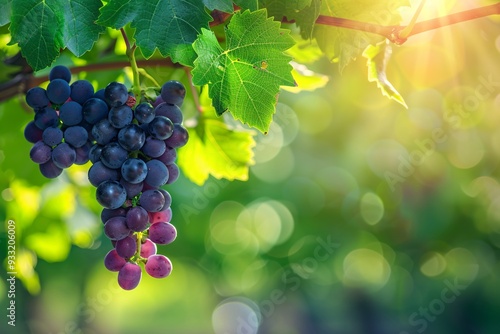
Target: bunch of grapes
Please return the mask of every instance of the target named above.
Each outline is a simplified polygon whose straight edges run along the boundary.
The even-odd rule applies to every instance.
[[[175,240],[177,232],[172,223],[171,196],[162,186],[175,182],[180,174],[176,163],[176,148],[186,145],[189,133],[182,125],[183,117],[180,109],[185,95],[185,87],[178,81],[168,81],[161,88],[160,94],[153,103],[142,101],[136,105],[136,98],[130,95],[126,86],[114,81],[96,92],[90,82],[83,80],[74,81],[70,86],[71,76],[69,69],[63,66],[56,66],[50,71],[48,88],[34,87],[27,92],[26,103],[35,110],[34,119],[25,128],[25,138],[34,144],[30,152],[31,159],[38,164],[42,175],[48,178],[54,178],[60,175],[64,169],[76,164],[93,163],[88,172],[89,182],[96,187],[96,199],[103,207],[101,214],[105,234],[115,247],[105,255],[104,264],[109,271],[118,271],[118,283],[125,290],[134,289],[140,282],[142,275],[141,262],[149,276],[160,278],[168,276],[172,269],[171,261],[164,255],[157,254],[157,244],[169,244]]]

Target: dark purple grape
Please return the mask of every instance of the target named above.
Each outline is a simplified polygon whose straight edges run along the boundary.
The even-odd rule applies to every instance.
[[[104,228],[104,232],[107,237],[111,240],[115,240],[115,241],[123,239],[130,235],[130,231],[127,226],[125,221],[125,217],[115,216],[106,221]]]
[[[117,272],[127,263],[127,261],[117,253],[116,249],[113,249],[108,252],[104,258],[104,264],[106,268],[110,271]]]
[[[26,126],[24,130],[24,136],[27,141],[34,144],[35,143],[43,139],[43,130],[36,126],[34,121],[30,121]]]
[[[93,126],[92,131],[92,135],[94,139],[97,143],[101,145],[105,145],[109,143],[115,139],[118,133],[118,130],[112,126],[107,118],[101,120]]]
[[[67,101],[70,96],[71,90],[68,82],[62,79],[54,79],[48,84],[46,92],[47,92],[47,96],[52,103],[57,104],[62,104]]]
[[[104,146],[98,145],[93,145],[89,153],[89,158],[92,163],[95,163],[100,160],[101,155],[103,147]]]
[[[101,89],[100,89],[94,93],[93,98],[97,98],[102,100],[105,101],[105,97],[104,95],[105,89],[103,88]]]
[[[171,164],[174,163],[177,157],[176,150],[172,148],[168,147],[167,147],[165,151],[161,156],[157,157],[157,160],[159,160],[164,163],[167,167]]]
[[[126,215],[128,211],[126,208],[120,207],[116,209],[111,209],[103,208],[101,212],[100,218],[104,225],[110,218],[117,217],[126,217]]]
[[[67,128],[64,132],[64,136],[65,142],[70,144],[71,145],[75,148],[77,148],[81,147],[87,143],[88,138],[88,134],[87,130],[80,126],[72,126]]]
[[[145,102],[138,104],[135,109],[134,112],[135,120],[136,118],[139,123],[147,123],[151,122],[154,118],[155,116],[155,112],[153,107],[149,103]]]
[[[96,98],[89,98],[83,105],[82,109],[84,120],[91,124],[95,124],[101,120],[107,118],[109,110],[106,102],[100,99]]]
[[[86,164],[89,160],[90,148],[91,150],[92,145],[88,140],[84,145],[75,149],[76,155],[75,165],[82,165]]]
[[[47,162],[51,159],[51,151],[52,151],[51,147],[47,145],[43,142],[39,141],[31,148],[30,153],[30,157],[32,161],[38,164],[43,164]]]
[[[160,156],[165,152],[167,147],[164,141],[162,140],[156,139],[152,137],[147,137],[145,142],[141,149],[142,152],[147,156],[154,158],[156,158]]]
[[[105,181],[100,183],[96,191],[96,199],[103,207],[111,209],[115,209],[121,206],[125,203],[127,195],[125,189],[119,182],[115,181]]]
[[[64,124],[68,126],[72,126],[77,125],[81,123],[83,119],[83,114],[82,107],[79,103],[72,101],[68,101],[61,106],[59,112],[59,116],[61,120]]]
[[[147,227],[149,222],[149,218],[148,213],[145,209],[140,206],[137,206],[132,208],[127,212],[126,221],[128,228],[133,231],[140,232],[144,231]]]
[[[147,168],[147,175],[145,179],[146,183],[153,187],[159,187],[165,184],[168,180],[169,176],[167,167],[160,161],[154,159],[146,162]]]
[[[127,237],[117,241],[115,248],[119,256],[123,257],[124,258],[129,258],[133,256],[136,253],[137,249],[137,243],[136,238],[135,238],[131,236],[127,236]]]
[[[93,186],[98,187],[102,182],[110,180],[114,181],[118,181],[120,177],[118,170],[109,168],[104,165],[100,160],[90,167],[88,174],[88,178],[90,182]]]
[[[70,96],[72,100],[80,104],[84,104],[87,100],[93,97],[94,93],[94,88],[92,84],[88,81],[86,80],[78,80],[74,82],[70,85],[71,91]]]
[[[173,134],[174,126],[171,120],[164,116],[157,116],[149,123],[148,127],[149,133],[155,138],[160,140],[164,140],[169,138]]]
[[[157,96],[157,97],[153,103],[152,104],[152,105],[155,109],[159,104],[166,102],[161,98],[161,94],[160,96]]]
[[[153,255],[155,255],[157,251],[157,247],[155,243],[153,243],[150,239],[146,239],[144,243],[141,244],[141,247],[140,256],[147,259],[148,258]]]
[[[50,107],[46,107],[46,108],[40,110],[36,112],[34,119],[34,122],[37,127],[43,130],[44,130],[49,127],[57,127],[59,124],[59,118],[56,111]]]
[[[183,116],[181,111],[179,107],[178,106],[165,103],[160,103],[155,109],[155,115],[158,116],[164,116],[170,119],[174,124],[177,123],[182,123],[183,119]]]
[[[52,152],[52,159],[55,165],[62,169],[70,167],[76,160],[76,153],[74,149],[69,144],[65,143],[61,143],[55,147]]]
[[[36,87],[29,89],[27,93],[26,94],[26,103],[32,108],[36,110],[41,109],[47,107],[50,103],[49,99],[47,95],[46,90],[40,87]]]
[[[156,212],[161,211],[165,203],[165,199],[163,195],[159,190],[155,189],[151,189],[143,192],[140,197],[139,201],[139,205],[143,207],[146,211],[151,212]]]
[[[44,130],[42,135],[43,141],[47,146],[53,147],[57,145],[62,142],[63,137],[63,133],[61,129],[57,127],[49,127]]]
[[[129,124],[120,130],[118,134],[118,141],[123,148],[129,151],[135,151],[140,149],[144,144],[146,139],[146,135],[144,130],[139,126],[135,124]]]
[[[162,193],[165,199],[165,203],[160,212],[161,212],[167,209],[171,206],[172,200],[170,193],[164,189],[160,188],[158,190]]]
[[[178,81],[170,80],[162,86],[160,95],[165,102],[169,104],[176,105],[180,106],[184,99],[186,92],[184,85]]]
[[[135,158],[129,158],[122,164],[121,169],[121,174],[124,180],[130,183],[135,184],[140,183],[146,179],[148,172],[148,166],[143,160]]]
[[[176,238],[177,234],[176,228],[172,224],[164,222],[157,222],[159,223],[152,224],[149,229],[149,239],[153,242],[157,244],[169,244],[173,242]]]
[[[166,138],[165,142],[167,146],[172,148],[176,148],[184,146],[187,142],[189,138],[189,134],[188,132],[182,125],[178,124],[174,124],[174,131],[172,135],[167,139]]]
[[[174,163],[167,165],[167,168],[169,172],[169,178],[166,184],[171,184],[175,182],[178,178],[180,174],[179,167]]]
[[[143,188],[143,184],[142,182],[135,184],[130,183],[126,181],[123,178],[119,180],[120,184],[122,184],[125,189],[127,193],[127,198],[130,199],[131,199],[138,195],[142,192]]]
[[[131,290],[137,287],[141,279],[142,274],[142,270],[138,265],[133,263],[127,262],[120,270],[118,273],[118,282],[121,288],[125,290]]]
[[[71,73],[69,69],[65,66],[62,65],[58,65],[53,67],[49,73],[49,80],[51,81],[55,79],[61,79],[67,82],[68,84],[71,80]]]
[[[55,178],[59,176],[62,173],[63,169],[58,167],[53,161],[52,159],[44,163],[39,165],[39,168],[42,175],[47,178]]]
[[[171,274],[172,268],[172,264],[170,260],[166,256],[162,255],[151,255],[147,260],[145,267],[146,272],[152,277],[157,278],[162,278],[166,277]]]
[[[121,167],[123,163],[127,160],[128,156],[128,152],[124,149],[116,142],[111,142],[102,149],[100,158],[103,163],[108,167],[113,169],[117,169]]]
[[[133,112],[131,108],[127,105],[124,105],[120,106],[111,108],[108,115],[108,119],[111,125],[116,128],[119,129],[123,128],[127,125],[131,123],[133,119]]]
[[[128,98],[128,91],[126,86],[120,83],[116,82],[112,82],[106,86],[104,93],[105,101],[112,107],[118,107],[123,105],[127,102]]]

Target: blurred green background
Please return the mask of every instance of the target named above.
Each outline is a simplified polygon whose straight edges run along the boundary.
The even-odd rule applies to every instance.
[[[166,188],[173,196],[173,223],[179,232],[175,243],[158,249],[172,260],[174,269],[170,277],[158,281],[145,275],[134,291],[122,291],[117,285],[116,274],[105,270],[102,259],[112,246],[103,234],[94,190],[86,179],[87,166],[73,167],[54,182],[44,179],[29,158],[30,144],[23,138],[23,129],[32,117],[21,95],[0,103],[0,180],[1,260],[6,259],[8,220],[16,222],[16,328],[7,325],[8,281],[3,260],[0,284],[1,333],[69,333],[102,334],[169,333],[264,334],[331,333],[345,334],[426,333],[500,334],[500,252],[500,188],[499,179],[500,136],[500,34],[498,18],[486,18],[415,36],[402,46],[394,48],[387,75],[407,101],[408,110],[382,96],[375,84],[366,81],[366,60],[360,58],[339,74],[337,66],[322,59],[309,67],[331,78],[326,86],[312,92],[281,92],[272,130],[266,136],[256,135],[255,160],[247,182],[210,179],[201,187],[182,177],[173,185]],[[76,59],[64,52],[56,63],[72,66],[124,60],[123,45],[113,43],[117,32],[108,32],[84,59]],[[99,88],[116,79],[131,84],[126,68],[107,71],[80,72],[75,78],[88,79]],[[487,2],[431,1],[422,18],[433,17]],[[146,69],[160,80],[171,78],[187,82],[184,70],[157,67]],[[188,118],[196,112],[192,101],[182,107]],[[0,34],[0,44],[10,41],[5,26]],[[14,47],[8,48],[4,59],[18,52]]]

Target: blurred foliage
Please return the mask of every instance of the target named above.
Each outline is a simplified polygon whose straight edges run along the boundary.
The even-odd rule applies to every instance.
[[[0,232],[0,258],[6,260],[7,220],[16,221],[16,328],[8,326],[5,319],[0,322],[0,333],[121,333],[255,333],[257,323],[260,334],[329,333],[349,334],[402,333],[498,333],[500,329],[499,251],[500,245],[500,131],[500,81],[498,20],[486,18],[412,37],[404,46],[395,48],[387,71],[407,103],[408,110],[381,96],[375,84],[366,82],[366,59],[358,59],[339,75],[337,67],[322,58],[309,65],[312,72],[328,75],[330,80],[314,92],[295,93],[283,91],[268,135],[255,135],[254,162],[247,182],[220,180],[211,177],[200,187],[182,176],[176,184],[167,188],[173,197],[173,221],[179,232],[175,242],[158,250],[172,259],[174,270],[168,279],[156,280],[146,276],[134,291],[121,291],[116,282],[116,273],[107,272],[102,262],[111,245],[103,235],[94,189],[85,178],[88,166],[74,167],[52,182],[43,178],[29,158],[30,144],[24,140],[23,129],[31,117],[21,95],[0,105],[0,217],[3,222]],[[116,32],[108,31],[89,54],[78,60],[64,52],[58,63],[73,66],[124,60],[124,45],[115,42]],[[128,68],[108,71],[80,72],[77,77],[91,80],[98,89],[111,80],[131,80]],[[188,83],[183,69],[153,67],[144,69],[159,81],[171,78]],[[433,1],[422,15],[424,19],[466,6],[451,0],[444,5]],[[0,308],[6,312],[8,284],[3,269],[0,282]],[[187,100],[183,108],[188,120],[197,114],[193,100]]]

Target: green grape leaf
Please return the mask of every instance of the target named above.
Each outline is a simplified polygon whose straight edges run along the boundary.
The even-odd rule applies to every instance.
[[[259,8],[258,4],[258,0],[234,0],[234,3],[239,6],[242,10],[246,10],[247,9],[251,11],[255,11]]]
[[[325,86],[329,81],[329,77],[325,75],[313,72],[304,65],[292,61],[293,71],[292,73],[294,78],[297,85],[296,87],[283,87],[284,90],[294,93],[298,93],[302,91],[313,91],[317,89]]]
[[[353,60],[360,56],[369,44],[375,45],[384,40],[384,37],[374,34],[367,33],[360,31],[336,27],[321,25],[316,25],[314,29],[313,35],[317,40],[320,47],[330,60],[339,62],[339,66],[341,71]],[[384,25],[388,25],[399,24],[402,18],[398,10],[402,7],[411,5],[409,0],[384,1],[362,0],[358,1],[344,0],[324,0],[321,7],[321,14],[329,16],[355,20],[362,22]]]
[[[102,4],[100,0],[48,0],[44,1],[32,0],[12,0],[12,21],[10,29],[12,36],[11,44],[18,43],[25,58],[32,68],[37,71],[48,66],[58,57],[60,50],[66,47],[77,56],[81,56],[90,49],[97,40],[100,33],[104,31],[104,27],[99,26],[94,23],[99,15],[98,9]]]
[[[398,102],[406,108],[408,108],[402,96],[387,79],[386,71],[386,67],[391,55],[392,51],[391,45],[386,42],[382,42],[374,46],[372,45],[368,46],[363,53],[363,57],[367,58],[368,74],[368,80],[371,82],[376,82],[378,87],[380,88],[384,96],[386,96]]]
[[[64,16],[65,28],[63,31],[63,37],[66,47],[74,54],[79,57],[91,49],[95,42],[97,41],[99,34],[103,32],[105,28],[96,24],[95,23],[99,15],[99,9],[102,5],[101,0],[70,0],[64,2],[64,6],[61,7],[64,9]]]
[[[10,22],[11,10],[11,6],[12,0],[5,0],[1,2],[0,3],[0,26],[2,26]]]
[[[265,7],[268,11],[268,15],[274,17],[278,20],[282,20],[282,17],[287,17],[288,20],[292,20],[295,19],[295,15],[301,10],[310,5],[312,0],[259,0],[261,8]]]
[[[294,41],[286,30],[280,29],[280,23],[267,18],[265,9],[254,12],[247,11],[236,13],[232,18],[226,30],[226,49],[220,46],[214,33],[205,29],[193,45],[198,57],[194,63],[193,76],[193,83],[200,86],[209,84],[209,93],[218,116],[229,110],[235,118],[256,128],[263,132],[267,132],[274,114],[276,101],[280,86],[295,86],[291,72],[290,57],[283,52],[294,45]]]
[[[223,120],[217,117],[205,90],[200,97],[200,102],[203,108],[203,113],[198,120],[196,127],[192,128],[188,128],[190,138],[187,144],[179,150],[179,165],[186,177],[196,184],[202,186],[211,174],[217,179],[240,180],[244,181],[248,179],[249,166],[254,165],[252,148],[255,146],[254,135],[253,131],[230,128]]]
[[[49,66],[59,54],[64,45],[62,28],[64,23],[63,20],[62,9],[58,0],[48,0],[44,1],[32,0],[12,0],[12,13],[10,30],[12,35],[11,44],[18,43],[21,49],[22,54],[26,59],[29,65],[36,71]]]
[[[219,10],[228,13],[232,13],[233,11],[233,4],[232,0],[203,0],[203,2],[208,9],[213,10]]]
[[[322,0],[312,0],[311,4],[300,11],[295,15],[295,20],[297,25],[301,31],[301,36],[305,39],[312,39],[313,35],[313,28],[314,30],[316,20],[320,14]]]
[[[203,27],[207,28],[211,17],[205,10],[204,2],[197,0],[111,0],[102,7],[98,23],[107,26],[118,29],[129,23],[136,29],[135,36],[136,42],[144,56],[149,59],[157,48],[164,57],[170,56],[173,61],[186,65],[191,66],[196,56],[193,50],[192,45]]]

